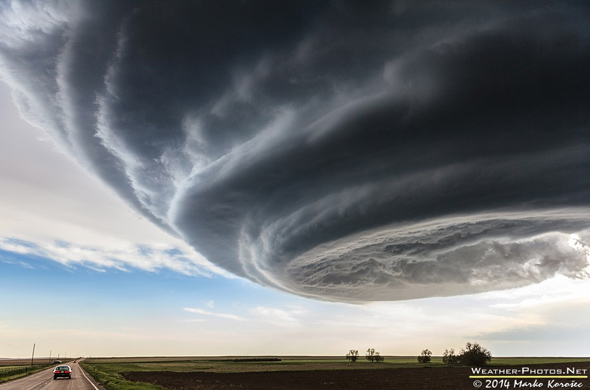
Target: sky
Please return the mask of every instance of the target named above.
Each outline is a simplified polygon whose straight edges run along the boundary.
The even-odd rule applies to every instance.
[[[374,348],[384,355],[417,355],[426,347],[436,354],[477,341],[497,356],[588,356],[590,319],[590,112],[590,56],[589,5],[575,1],[500,2],[374,1],[247,2],[10,0],[0,3],[0,292],[4,304],[0,319],[0,357],[27,357],[35,343],[39,355],[115,356],[162,355],[344,355],[350,349]]]

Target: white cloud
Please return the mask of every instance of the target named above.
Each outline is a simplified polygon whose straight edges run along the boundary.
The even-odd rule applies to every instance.
[[[257,306],[249,310],[253,321],[257,321],[275,326],[284,327],[298,327],[302,325],[300,321],[305,319],[306,311],[300,307],[293,308],[290,310],[281,309],[272,307],[262,306]]]
[[[245,321],[245,319],[239,316],[233,314],[223,313],[219,313],[210,311],[202,310],[204,309],[186,307],[182,309],[187,312],[202,315],[215,317],[237,321]]]
[[[10,252],[39,256],[70,266],[79,265],[101,270],[112,268],[124,270],[139,269],[150,271],[168,269],[188,275],[228,274],[208,262],[191,247],[181,240],[167,234],[132,210],[108,188],[104,184],[88,175],[82,168],[56,149],[53,143],[41,140],[42,133],[22,120],[10,98],[8,90],[4,85],[0,85],[0,110],[3,121],[0,125],[0,181],[2,188],[0,195],[0,249]]]
[[[182,274],[194,276],[210,276],[210,272],[198,256],[181,252],[176,248],[163,245],[139,246],[130,244],[123,246],[110,245],[106,243],[100,247],[81,246],[62,242],[55,242],[40,246],[34,243],[4,237],[0,237],[0,250],[22,255],[39,257],[57,262],[69,267],[82,266],[98,270],[103,270],[110,268],[126,271],[137,269],[153,272],[163,269],[168,269]],[[34,267],[30,260],[26,265]]]
[[[560,275],[540,283],[517,289],[491,292],[478,296],[478,300],[491,302],[490,307],[517,311],[525,309],[530,309],[537,308],[558,303],[564,303],[590,297],[590,280],[586,279],[573,279]]]

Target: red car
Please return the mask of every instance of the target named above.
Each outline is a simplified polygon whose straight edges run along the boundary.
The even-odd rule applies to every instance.
[[[54,371],[53,369],[54,380],[58,378],[59,377],[66,377],[71,380],[71,367],[66,365],[61,365],[56,367],[55,367]]]

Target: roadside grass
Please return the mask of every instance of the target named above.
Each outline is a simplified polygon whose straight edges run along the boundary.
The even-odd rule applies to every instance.
[[[119,364],[94,364],[86,362],[80,362],[79,364],[99,383],[107,390],[165,390],[165,388],[157,385],[141,382],[135,382],[126,380],[121,376],[119,372],[126,372],[124,370],[120,371]]]
[[[44,365],[36,365],[32,367],[28,366],[0,366],[0,383],[2,383],[18,379],[44,370],[54,366],[51,364]]]
[[[8,371],[23,369],[28,366],[20,365],[14,365],[10,366],[1,366],[0,369],[0,376],[3,372]]]

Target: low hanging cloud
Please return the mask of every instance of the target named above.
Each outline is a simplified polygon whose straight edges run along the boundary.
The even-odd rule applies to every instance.
[[[320,299],[351,301],[394,300],[453,295],[519,287],[561,275],[588,279],[590,230],[590,33],[587,28],[590,6],[574,2],[499,3],[495,2],[316,1],[304,2],[79,1],[75,2],[13,0],[0,4],[0,74],[11,87],[23,116],[52,136],[57,144],[115,189],[134,208],[171,233],[184,239],[214,264],[261,284]]]

